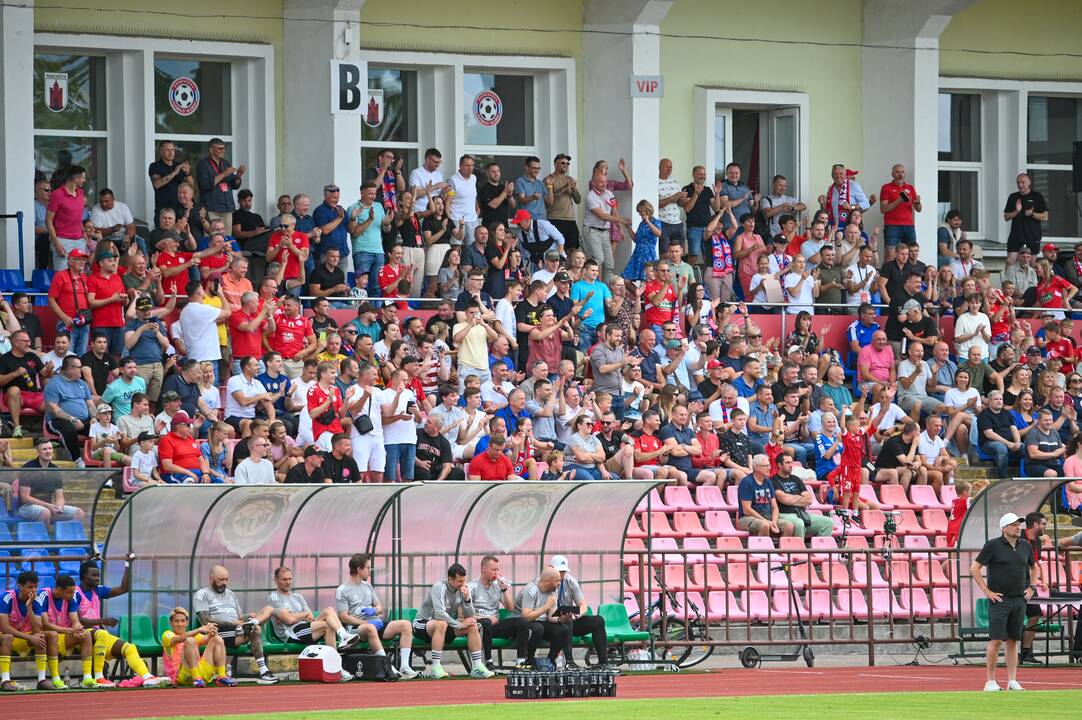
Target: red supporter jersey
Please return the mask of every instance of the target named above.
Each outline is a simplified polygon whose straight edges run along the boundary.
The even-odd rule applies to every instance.
[[[648,453],[655,452],[661,448],[662,444],[659,438],[655,435],[649,435],[643,434],[634,438],[635,450],[641,453]],[[637,462],[636,465],[645,466],[655,466],[659,463],[656,457],[641,462]]]
[[[779,445],[772,443],[768,443],[765,447],[765,452],[770,462],[770,472],[772,476],[777,474],[778,470],[777,463],[777,459],[781,454],[784,449],[784,445]]]
[[[402,265],[395,267],[389,264],[385,264],[380,269],[378,273],[378,283],[382,294],[386,297],[397,297],[397,284],[402,278]]]
[[[1043,308],[1063,308],[1065,305],[1064,301],[1065,295],[1064,291],[1074,286],[1058,275],[1054,275],[1048,280],[1038,285],[1036,289],[1038,305]]]
[[[323,391],[319,384],[315,383],[309,389],[307,395],[307,407],[312,420],[312,431],[314,439],[318,439],[323,432],[342,433],[343,429],[338,414],[343,404],[341,393],[337,387],[332,385],[329,393]],[[332,405],[335,416],[334,420],[329,424],[322,424],[319,420],[313,409],[326,402],[332,395],[334,399]]]
[[[479,476],[482,481],[505,481],[513,474],[513,465],[510,459],[504,454],[500,454],[495,461],[490,460],[487,450],[475,456],[470,462],[467,476]]]
[[[863,466],[864,458],[865,431],[862,430],[855,433],[845,432],[842,435],[842,442],[843,446],[840,464],[843,467],[854,467],[859,468]]]
[[[189,275],[187,271],[183,271],[166,278],[164,270],[182,265],[192,260],[192,253],[180,252],[173,254],[162,251],[158,254],[155,265],[164,271],[161,279],[161,285],[166,296],[176,293],[179,297],[186,295],[185,288],[189,280]]]
[[[1048,357],[1057,357],[1063,359],[1061,370],[1064,374],[1068,374],[1074,371],[1074,363],[1076,350],[1074,344],[1070,339],[1061,337],[1060,339],[1054,342],[1048,342],[1046,345],[1046,353]]]
[[[89,309],[87,294],[88,288],[88,283],[85,275],[76,275],[69,270],[56,272],[49,289],[49,297],[55,300],[61,309],[66,315],[74,317],[77,308],[83,310]]]
[[[891,182],[883,185],[880,191],[880,200],[889,203],[899,198],[901,192],[905,192],[909,198],[908,202],[904,201],[883,216],[884,225],[914,225],[913,208],[913,199],[916,195],[915,187],[907,183],[900,185]]]
[[[230,315],[229,322],[231,333],[233,356],[237,358],[248,356],[262,357],[263,353],[261,340],[265,322],[261,323],[255,330],[248,332],[242,331],[239,326],[243,323],[249,322],[260,314],[249,315],[238,309]]]
[[[228,264],[228,258],[224,252],[220,254],[206,257],[201,259],[200,264],[200,268],[208,268],[212,271],[223,272]]]
[[[102,300],[120,293],[127,299],[126,291],[123,280],[119,274],[113,273],[108,279],[100,274],[90,275],[87,279],[88,292],[94,294],[97,300]],[[92,310],[92,327],[97,328],[108,328],[123,327],[125,323],[124,317],[125,303],[112,303]]]
[[[291,318],[287,317],[283,310],[277,310],[274,315],[275,331],[269,338],[268,342],[272,349],[282,354],[284,359],[292,359],[303,350],[307,342],[306,338],[314,335],[309,319],[301,315]]]
[[[671,285],[667,282],[662,302],[658,305],[654,305],[649,298],[661,291],[662,283],[658,281],[653,281],[646,284],[643,296],[644,300],[643,321],[646,326],[655,325],[661,325],[666,322],[673,320],[676,300],[676,294]]]
[[[269,259],[274,262],[281,262],[282,256],[286,255],[285,264],[284,279],[297,279],[300,274],[300,263],[296,255],[284,247],[282,247]],[[291,238],[293,246],[299,249],[307,249],[310,245],[307,234],[295,230]],[[282,236],[281,232],[275,232],[270,239],[268,247],[273,248],[280,242]]]
[[[160,438],[158,445],[160,461],[160,468],[162,472],[168,472],[164,464],[167,459],[183,469],[199,471],[201,454],[198,440],[193,437],[183,439],[171,431]]]

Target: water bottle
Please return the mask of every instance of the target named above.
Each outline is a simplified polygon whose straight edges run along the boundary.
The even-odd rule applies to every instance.
[[[566,665],[566,661],[562,652],[555,660],[555,666],[558,671],[562,671]]]

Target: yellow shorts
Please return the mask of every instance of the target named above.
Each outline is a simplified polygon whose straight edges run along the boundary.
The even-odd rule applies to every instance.
[[[95,629],[93,632],[94,650],[96,654],[101,654],[107,656],[113,647],[120,639],[106,631],[102,629]]]
[[[61,657],[66,657],[78,651],[79,649],[80,641],[76,639],[71,635],[58,633],[58,655]]]
[[[22,657],[26,657],[39,654],[44,655],[46,654],[44,650],[40,650],[36,647],[31,645],[30,642],[22,638],[13,638],[12,643],[12,650],[13,654]]]
[[[180,686],[189,686],[193,685],[194,680],[202,680],[208,684],[215,678],[216,674],[214,667],[204,659],[200,659],[200,661],[196,667],[191,669],[182,666],[178,672],[175,685]]]

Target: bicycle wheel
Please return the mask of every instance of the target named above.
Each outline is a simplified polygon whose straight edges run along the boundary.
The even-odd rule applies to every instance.
[[[701,621],[694,619],[684,622],[674,619],[669,619],[665,626],[665,638],[660,637],[661,625],[660,620],[654,624],[653,629],[659,643],[665,640],[681,642],[687,640],[693,641],[704,638],[706,633],[705,627]],[[671,647],[671,661],[681,668],[689,668],[699,664],[709,657],[715,648],[711,645],[680,645]]]

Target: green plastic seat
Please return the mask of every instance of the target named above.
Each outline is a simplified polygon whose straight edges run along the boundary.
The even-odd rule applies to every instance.
[[[621,643],[632,642],[644,642],[649,640],[650,636],[649,632],[643,631],[637,631],[631,626],[629,617],[625,606],[620,603],[601,604],[598,609],[598,614],[605,620],[607,633],[610,640]]]
[[[388,620],[390,621],[402,619],[406,620],[412,623],[416,617],[418,610],[415,608],[404,608],[402,609],[394,609],[388,613]]]
[[[145,658],[156,656],[162,654],[162,647],[154,633],[154,628],[151,617],[147,615],[134,615],[130,617],[124,616],[120,617],[115,635],[125,641],[134,644],[139,654]]]

